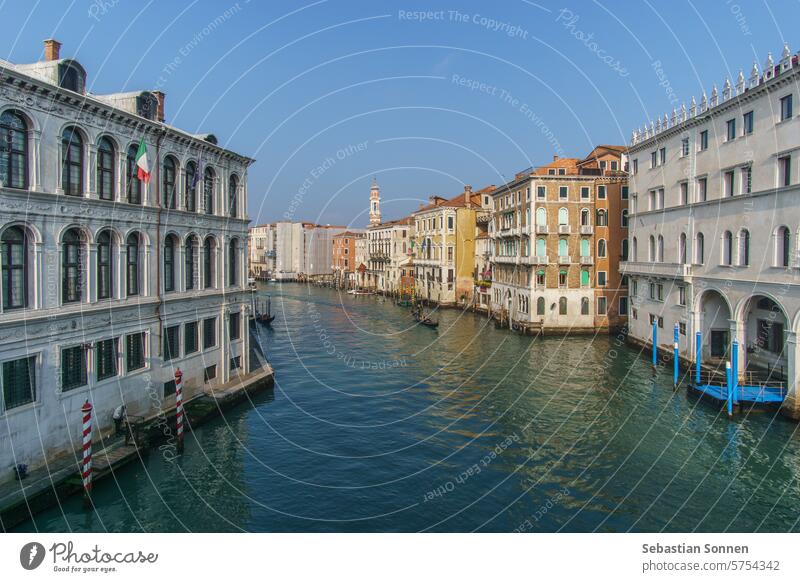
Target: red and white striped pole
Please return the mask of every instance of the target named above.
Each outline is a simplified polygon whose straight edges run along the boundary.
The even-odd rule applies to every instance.
[[[177,448],[178,452],[183,452],[184,444],[184,414],[183,407],[182,384],[182,373],[179,367],[175,372],[176,404],[176,426]]]
[[[82,453],[82,468],[81,473],[85,498],[88,502],[91,493],[92,485],[92,412],[93,408],[91,404],[87,399],[81,409],[83,422]]]

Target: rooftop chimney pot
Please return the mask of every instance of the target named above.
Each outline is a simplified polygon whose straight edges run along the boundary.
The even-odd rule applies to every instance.
[[[157,109],[156,114],[158,122],[164,122],[165,118],[165,93],[157,90],[152,92],[157,100]]]
[[[60,53],[61,43],[54,39],[47,39],[44,41],[45,53],[45,61],[56,61],[60,59]]]
[[[558,155],[554,155],[553,158],[553,162],[554,162],[558,161],[559,157]]]

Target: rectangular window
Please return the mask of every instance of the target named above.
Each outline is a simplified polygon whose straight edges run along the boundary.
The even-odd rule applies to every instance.
[[[657,159],[658,152],[656,151],[652,151],[654,152],[651,152],[650,167],[654,169],[657,165]]]
[[[599,166],[601,170],[605,170],[607,165],[605,160],[601,160],[599,163]]]
[[[453,230],[454,226],[454,220],[453,216],[448,216],[447,220],[448,228],[449,230]]]
[[[778,160],[779,166],[779,186],[787,186],[791,185],[791,156],[787,155],[779,158]]]
[[[635,308],[634,307],[631,311],[631,317],[635,320],[639,319],[638,318],[638,310]]]
[[[685,336],[686,336],[686,323],[684,322],[679,322],[679,334]]]
[[[238,340],[240,337],[240,312],[230,313],[229,320],[229,334],[230,340]]]
[[[621,198],[626,201],[629,197],[629,187],[627,186],[622,186],[621,193]]]
[[[545,199],[546,197],[546,193],[547,189],[546,186],[537,186],[537,198],[540,199]]]
[[[622,316],[626,316],[628,313],[628,297],[624,296],[623,296],[619,298],[619,314]]]
[[[559,168],[558,171],[558,175],[566,175],[566,169],[564,168]]]
[[[2,386],[4,407],[6,411],[36,401],[36,379],[35,374],[36,356],[27,357],[3,363]]]
[[[689,155],[689,139],[688,137],[681,139],[681,156],[684,157]]]
[[[700,135],[699,144],[699,150],[704,151],[708,149],[708,130],[703,130],[705,131],[700,132],[699,137]]]
[[[617,171],[618,169],[618,163],[616,160],[612,160],[610,166],[612,171]]]
[[[735,140],[736,136],[736,118],[726,121],[726,129],[727,133],[726,137],[726,141],[731,141]]]
[[[187,355],[197,352],[199,348],[198,333],[198,322],[189,322],[184,325],[184,354]]]
[[[688,182],[681,182],[679,185],[679,204],[684,205],[688,204]]]
[[[118,353],[118,349],[117,337],[112,339],[104,340],[96,342],[96,356],[97,360],[96,365],[97,379],[98,381],[118,375],[118,367],[117,363]]]
[[[634,175],[638,173],[638,159],[634,159],[633,162],[633,173]]]
[[[657,297],[658,301],[663,301],[663,285],[661,284],[656,285],[657,291]]]
[[[164,333],[163,358],[165,362],[177,357],[180,355],[179,336],[180,338],[180,326],[171,326],[166,328]]]
[[[743,135],[752,135],[754,128],[754,112],[750,111],[743,115]]]
[[[552,169],[552,168],[548,170],[548,175],[556,175],[556,173],[555,169]]]
[[[212,380],[216,378],[216,364],[208,366],[204,370],[204,383],[207,383]]]
[[[174,379],[168,381],[163,384],[163,394],[164,398],[168,397],[176,393],[176,383]]]
[[[751,166],[744,166],[741,171],[741,183],[742,193],[748,194],[752,192],[752,170]]]
[[[145,332],[126,335],[125,339],[126,345],[126,370],[129,372],[145,367]]]
[[[447,260],[452,263],[453,259],[454,250],[452,246],[448,246],[447,249]]]
[[[589,187],[581,187],[580,195],[582,200],[588,200],[590,191]]]
[[[650,282],[649,287],[649,297],[651,300],[655,300],[655,284]]]
[[[87,360],[88,351],[86,345],[81,345],[61,349],[61,392],[68,391],[88,384],[88,376],[87,371],[88,367]]]
[[[606,286],[607,282],[607,272],[603,271],[598,271],[597,274],[597,282],[598,286],[602,287]]]
[[[686,306],[686,289],[683,285],[678,287],[679,295],[679,305],[684,306]]]
[[[667,148],[663,147],[659,150],[659,164],[663,166],[666,162],[666,149]]]
[[[703,202],[707,200],[707,178],[698,178],[698,183],[697,202]]]
[[[793,114],[793,109],[792,96],[791,94],[784,97],[780,100],[780,116],[781,121],[787,120],[791,118]]]
[[[735,175],[733,170],[724,172],[724,197],[732,197],[734,194],[735,181],[734,177]]]
[[[631,284],[631,291],[633,296],[636,297],[638,294],[638,280],[634,279]]]
[[[562,199],[566,199],[568,196],[568,187],[566,186],[560,186],[559,191],[559,198]]]
[[[607,299],[604,295],[597,298],[597,315],[606,315],[607,311]]]
[[[598,188],[597,195],[598,199],[606,199],[606,186],[601,184]]]
[[[230,359],[230,370],[232,371],[240,369],[241,365],[241,356],[237,356]]]
[[[203,321],[203,348],[206,349],[214,347],[216,344],[216,318],[208,318]]]

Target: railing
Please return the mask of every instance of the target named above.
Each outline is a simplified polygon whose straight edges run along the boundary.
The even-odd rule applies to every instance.
[[[593,257],[591,256],[581,256],[580,259],[580,264],[583,265],[592,265],[593,263]]]
[[[582,225],[580,228],[580,232],[581,234],[590,235],[593,233],[593,226],[591,225]]]
[[[534,264],[541,265],[545,265],[549,263],[549,258],[547,255],[541,256],[537,255],[532,257],[532,261]]]
[[[536,233],[539,234],[547,234],[548,232],[548,227],[545,223],[545,225],[536,225]]]
[[[687,264],[673,263],[640,262],[632,261],[625,261],[620,263],[620,272],[623,274],[637,274],[652,275],[672,277],[689,277],[692,273],[692,266]]]
[[[558,233],[561,234],[569,234],[571,233],[571,229],[570,225],[559,225],[558,228]]]
[[[571,264],[571,260],[569,255],[559,255],[558,260],[559,264],[562,265],[567,265]]]

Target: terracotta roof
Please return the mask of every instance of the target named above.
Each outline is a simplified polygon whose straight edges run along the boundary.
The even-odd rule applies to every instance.
[[[481,195],[495,190],[494,184],[476,192],[470,190],[466,190],[460,194],[448,200],[441,197],[434,197],[433,202],[419,208],[414,214],[434,209],[440,207],[446,208],[447,207],[455,208],[468,207],[467,201],[468,199],[471,206],[481,207]]]

